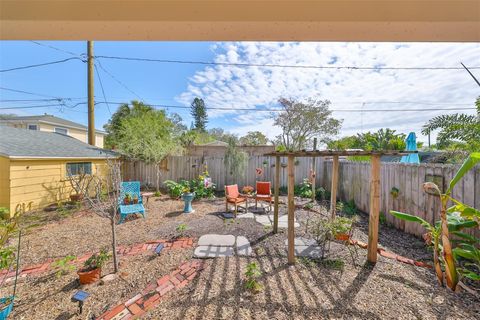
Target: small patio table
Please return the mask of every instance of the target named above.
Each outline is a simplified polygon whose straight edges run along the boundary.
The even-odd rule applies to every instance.
[[[154,192],[143,192],[142,191],[141,196],[145,198],[146,201],[145,201],[147,205],[150,197],[154,196]]]

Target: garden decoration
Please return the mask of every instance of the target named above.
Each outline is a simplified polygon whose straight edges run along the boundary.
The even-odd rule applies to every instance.
[[[459,274],[469,278],[476,278],[480,279],[478,272],[480,269],[480,258],[476,261],[474,252],[463,251],[470,245],[468,241],[478,242],[478,239],[473,238],[469,235],[461,232],[463,228],[479,227],[480,211],[468,206],[455,199],[451,195],[454,187],[462,177],[480,161],[480,153],[472,153],[465,161],[454,177],[451,181],[446,192],[442,193],[437,185],[432,182],[423,183],[425,192],[433,193],[440,198],[441,202],[440,211],[441,220],[432,225],[420,217],[395,211],[389,211],[394,217],[408,221],[420,223],[428,232],[424,238],[426,239],[428,244],[433,244],[434,248],[434,264],[435,270],[439,283],[443,286],[445,277],[447,286],[451,289],[455,291],[459,280]],[[473,265],[479,269],[475,272],[471,269],[457,268],[457,262],[454,257],[461,257],[471,261],[465,264],[466,267]],[[450,232],[466,241],[453,250],[449,236]],[[447,209],[448,201],[452,201],[455,205]]]
[[[133,214],[140,213],[145,219],[146,215],[145,210],[140,192],[140,181],[132,181],[130,182],[122,182],[121,184],[119,202],[120,219],[119,223],[122,223],[128,215]]]
[[[256,168],[256,174],[257,176],[261,176],[263,173],[263,168]]]
[[[109,253],[103,248],[98,254],[94,254],[89,258],[85,262],[83,268],[77,272],[79,279],[80,284],[89,284],[94,283],[100,280],[101,274],[101,270],[103,266],[110,257]]]
[[[79,306],[79,314],[82,314],[83,309],[83,305],[85,301],[89,296],[90,294],[87,292],[80,290],[76,292],[72,298],[71,297],[72,302],[78,302]]]
[[[165,244],[161,243],[155,248],[155,253],[158,255],[160,255],[163,249],[164,249],[164,245]]]
[[[184,202],[184,208],[183,212],[186,213],[193,213],[194,211],[194,209],[192,207],[192,201],[195,197],[195,192],[193,192],[193,190],[188,189],[191,191],[187,192],[184,192],[181,197]]]
[[[399,193],[400,192],[398,188],[394,187],[393,186],[390,192],[390,193],[395,200],[398,197]]]

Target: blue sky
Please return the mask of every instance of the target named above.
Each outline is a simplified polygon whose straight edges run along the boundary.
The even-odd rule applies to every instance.
[[[342,135],[388,127],[403,132],[415,131],[421,140],[426,141],[420,134],[421,127],[430,117],[443,113],[452,113],[457,111],[399,112],[341,112],[342,109],[427,109],[454,107],[471,107],[480,90],[464,70],[342,70],[239,67],[137,62],[101,59],[102,66],[129,89],[121,85],[103,70],[98,68],[108,101],[126,102],[135,99],[154,104],[188,106],[196,95],[204,98],[208,107],[249,109],[275,107],[279,97],[328,99],[332,101],[333,116],[343,120]],[[396,43],[306,43],[238,42],[219,43],[205,42],[95,42],[95,55],[137,57],[144,58],[268,64],[351,66],[436,67],[458,67],[462,61],[468,66],[480,66],[480,44],[435,43],[400,44]],[[70,106],[86,101],[86,65],[80,61],[69,61],[62,64],[17,71],[0,73],[0,86],[58,97],[75,98],[66,103]],[[86,42],[40,42],[43,46],[27,41],[1,41],[0,46],[0,69],[70,58],[72,54],[45,47],[49,45],[79,55],[86,52]],[[227,111],[211,110],[209,127],[222,127],[241,136],[251,130],[260,130],[272,138],[280,131],[275,127],[269,113],[249,111]],[[87,119],[86,104],[74,108],[58,107],[1,110],[24,115],[48,113],[85,124]],[[96,125],[99,129],[108,121],[110,114],[105,104],[96,106]],[[43,98],[30,95],[0,90],[0,100]],[[43,104],[47,102],[0,102],[1,107],[17,107]],[[188,109],[168,109],[181,115],[187,125],[192,121]],[[96,101],[103,101],[100,85],[96,76],[95,89]],[[474,69],[474,74],[480,78],[480,69]],[[117,105],[109,105],[113,113]]]

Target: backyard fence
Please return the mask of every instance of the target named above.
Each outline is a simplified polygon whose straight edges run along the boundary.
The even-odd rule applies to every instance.
[[[384,215],[387,222],[399,229],[411,234],[420,236],[426,231],[418,224],[397,219],[388,214],[389,210],[395,210],[416,215],[431,223],[440,219],[439,212],[440,201],[438,197],[425,193],[422,188],[422,184],[427,181],[432,181],[438,184],[443,191],[447,189],[449,183],[459,167],[455,165],[429,164],[413,164],[391,163],[381,162],[381,198],[380,210]],[[237,184],[241,187],[245,185],[255,185],[255,181],[273,181],[275,172],[275,157],[253,156],[249,158],[245,172],[242,176],[233,176],[225,169],[223,157],[169,156],[161,172],[160,182],[167,180],[193,179],[202,174],[206,164],[210,177],[217,186],[217,190],[223,190],[225,184]],[[338,190],[337,195],[340,200],[347,201],[353,200],[360,211],[369,212],[370,184],[370,163],[340,161],[339,169]],[[473,170],[469,171],[454,188],[453,193],[454,198],[476,208],[480,208],[480,167],[478,166]],[[137,162],[126,162],[124,166],[124,180],[139,180],[144,185],[154,186],[156,181],[156,172],[155,165]],[[327,159],[316,158],[316,186],[330,190],[331,182],[332,162]],[[312,159],[308,157],[297,158],[295,165],[295,184],[299,184],[306,178],[310,177]],[[287,187],[287,158],[281,158],[280,185]],[[257,168],[261,168],[261,174],[257,174]],[[480,231],[476,230],[476,235],[480,237]]]

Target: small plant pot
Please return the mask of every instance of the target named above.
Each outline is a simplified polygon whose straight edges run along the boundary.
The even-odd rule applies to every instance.
[[[79,280],[80,284],[91,284],[96,282],[100,280],[101,274],[101,268],[99,268],[89,271],[78,271],[77,273],[79,277]]]
[[[189,192],[191,193],[183,193],[181,197],[185,204],[184,207],[184,213],[190,213],[194,212],[194,211],[191,204],[192,201],[195,197],[195,193],[193,192]]]
[[[287,164],[285,163],[281,163],[281,167],[283,168],[286,168],[287,166]]]
[[[133,204],[138,204],[139,201],[137,197],[136,199],[134,198],[133,200]]]
[[[0,298],[1,309],[0,310],[0,320],[4,320],[7,319],[13,308],[13,303],[14,301],[13,296],[8,296],[10,297],[4,297]]]
[[[130,200],[127,198],[126,197],[123,201],[124,205],[129,205],[130,204]]]
[[[347,234],[343,233],[339,233],[335,235],[335,239],[337,240],[344,241],[348,241],[350,238],[351,237]]]
[[[70,200],[73,202],[78,202],[82,200],[83,200],[83,195],[81,194],[73,194],[75,195],[70,195]]]

